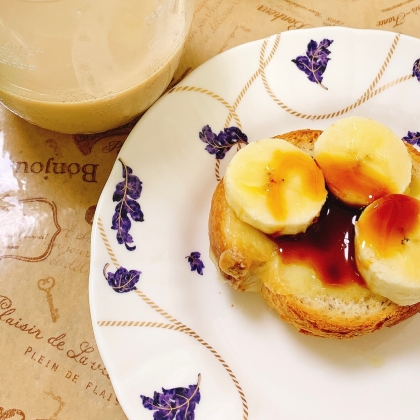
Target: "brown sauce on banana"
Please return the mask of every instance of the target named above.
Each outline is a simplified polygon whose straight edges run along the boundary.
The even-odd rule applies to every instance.
[[[321,155],[317,160],[320,165],[325,177],[326,182],[330,191],[336,196],[349,203],[359,203],[365,205],[369,204],[376,200],[393,192],[388,185],[390,182],[379,173],[370,168],[361,161],[349,159],[344,159],[325,157]]]
[[[420,201],[412,197],[400,194],[395,194],[384,197],[378,200],[365,210],[359,222],[359,229],[360,237],[367,247],[372,247],[380,255],[386,258],[394,253],[403,252],[405,245],[410,239],[411,234],[416,230],[419,222],[420,205]]]
[[[278,220],[284,220],[287,216],[287,200],[286,191],[288,187],[298,179],[302,185],[308,187],[305,192],[306,197],[314,200],[318,200],[322,201],[325,196],[324,177],[321,170],[315,163],[311,157],[302,152],[293,152],[275,151],[272,158],[267,167],[268,180],[267,187],[267,206],[273,216]]]
[[[298,264],[305,263],[313,268],[321,280],[328,285],[343,285],[355,283],[365,286],[365,282],[356,267],[354,251],[354,225],[361,213],[361,210],[346,206],[334,198],[329,194],[317,221],[308,228],[305,233],[294,236],[286,236],[275,239],[283,260],[287,264]]]

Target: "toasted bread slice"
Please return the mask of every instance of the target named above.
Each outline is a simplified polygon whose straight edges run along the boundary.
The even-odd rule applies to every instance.
[[[222,180],[217,186],[213,196],[209,219],[210,255],[219,272],[220,278],[226,281],[235,289],[241,291],[259,291],[270,307],[274,309],[282,319],[288,322],[305,334],[322,337],[347,338],[359,336],[375,331],[385,326],[390,327],[412,316],[420,311],[420,303],[401,307],[387,299],[373,293],[365,287],[355,283],[345,286],[335,286],[324,284],[311,267],[301,264],[284,264],[278,251],[278,245],[273,239],[238,219],[227,203]],[[285,139],[311,155],[314,143],[321,132],[313,130],[299,130],[276,137]],[[407,145],[413,162],[413,178],[410,189],[415,195],[420,182],[420,155],[415,148]]]

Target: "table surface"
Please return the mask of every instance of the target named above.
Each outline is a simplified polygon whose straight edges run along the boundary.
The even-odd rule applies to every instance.
[[[88,295],[91,225],[97,202],[120,149],[137,120],[124,126],[104,133],[88,135],[66,135],[53,132],[29,124],[0,105],[0,222],[1,226],[0,267],[1,271],[0,292],[0,419],[87,419],[116,420],[126,418],[116,396],[95,342],[90,315]],[[174,78],[174,82],[210,58],[237,45],[281,32],[311,27],[332,26],[379,29],[420,37],[418,21],[420,1],[379,0],[368,2],[353,0],[337,0],[333,9],[327,1],[305,0],[249,1],[231,0],[196,0],[194,20],[181,62]]]

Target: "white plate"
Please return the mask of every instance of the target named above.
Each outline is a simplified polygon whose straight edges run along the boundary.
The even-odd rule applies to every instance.
[[[143,116],[126,141],[119,157],[142,182],[142,193],[136,201],[144,213],[144,222],[132,222],[133,251],[118,243],[111,222],[117,202],[113,202],[114,187],[123,180],[122,162],[117,161],[101,196],[93,226],[90,283],[91,311],[96,340],[119,400],[129,419],[152,419],[155,412],[144,408],[140,395],[152,397],[155,391],[196,385],[200,376],[200,401],[193,410],[196,420],[277,419],[418,419],[420,408],[420,316],[415,317],[397,326],[354,340],[317,339],[299,334],[270,311],[259,295],[235,292],[217,279],[216,271],[208,256],[207,223],[211,197],[217,182],[216,173],[222,177],[226,163],[235,153],[233,147],[217,167],[215,157],[207,152],[198,134],[208,124],[216,134],[228,126],[239,126],[250,141],[302,128],[323,129],[341,116],[360,115],[376,119],[386,124],[402,137],[411,132],[420,132],[420,81],[412,76],[414,63],[420,58],[420,40],[388,32],[339,28],[318,28],[283,33],[229,50],[205,63],[164,96]],[[322,83],[327,89],[310,80],[291,60],[305,54],[309,41],[333,40]],[[107,263],[107,272],[115,273],[119,267],[142,272],[135,291],[116,293],[104,277],[103,268]],[[200,252],[205,267],[202,275],[192,271],[186,257],[192,252]]]

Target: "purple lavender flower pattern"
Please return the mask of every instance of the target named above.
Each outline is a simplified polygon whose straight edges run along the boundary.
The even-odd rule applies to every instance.
[[[186,388],[181,387],[170,389],[166,389],[162,388],[162,393],[154,392],[153,398],[140,395],[143,405],[146,409],[154,411],[153,418],[155,420],[194,420],[196,406],[200,401],[201,396],[200,395],[199,387],[201,379],[201,375],[199,373],[197,384],[191,385]]]
[[[420,81],[420,58],[414,62],[413,69],[413,71],[412,76],[417,78],[418,81]]]
[[[402,139],[406,142],[412,145],[415,145],[420,146],[420,132],[414,132],[408,131],[407,136],[403,137]]]
[[[217,134],[213,132],[209,125],[205,125],[199,135],[200,140],[207,144],[205,148],[209,153],[215,155],[216,159],[223,159],[232,146],[236,144],[247,144],[248,140],[247,136],[237,127],[231,127],[225,128]]]
[[[329,55],[331,52],[327,49],[333,42],[333,40],[324,39],[318,44],[316,41],[312,40],[307,44],[307,51],[305,56],[299,56],[291,61],[296,64],[299,70],[303,71],[311,82],[315,82],[325,89],[327,89],[322,83],[324,73],[326,69],[329,59],[330,61]]]
[[[187,258],[191,268],[191,271],[197,271],[198,274],[203,275],[203,268],[205,268],[205,267],[201,259],[200,260],[201,254],[198,252],[191,252],[191,254],[184,258]]]
[[[122,175],[124,180],[118,183],[113,196],[113,201],[118,203],[115,208],[115,212],[112,218],[112,229],[117,231],[116,237],[119,244],[124,244],[127,250],[131,251],[135,250],[136,246],[129,246],[128,244],[133,242],[133,237],[128,233],[131,228],[131,221],[129,215],[133,221],[144,221],[144,216],[141,210],[139,203],[135,201],[139,198],[142,190],[142,183],[139,178],[132,173],[132,169],[119,159],[122,165]]]
[[[141,272],[136,270],[132,270],[128,271],[125,267],[119,267],[115,273],[110,272],[106,273],[106,270],[109,264],[106,264],[103,271],[104,276],[108,283],[113,289],[116,293],[124,293],[129,292],[136,289],[136,284],[139,280]]]

